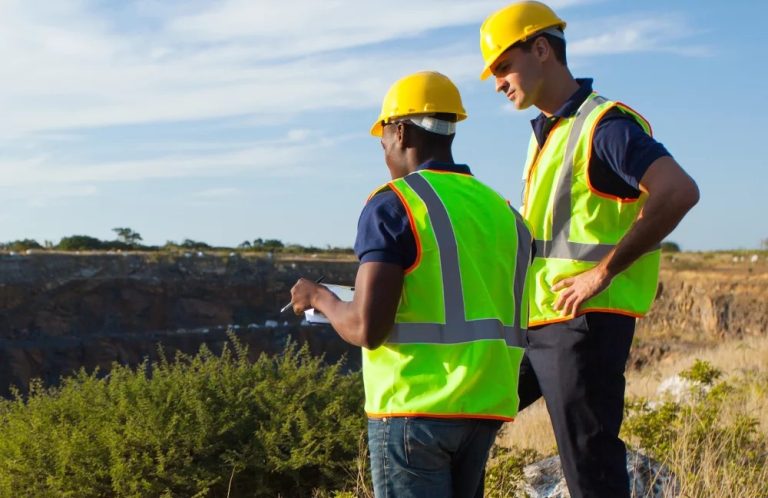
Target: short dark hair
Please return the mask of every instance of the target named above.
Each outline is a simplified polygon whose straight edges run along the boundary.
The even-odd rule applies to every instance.
[[[567,66],[566,49],[565,39],[548,33],[540,33],[524,41],[515,43],[512,47],[516,47],[528,53],[531,52],[533,43],[539,38],[543,37],[547,40],[555,55],[556,60],[562,64]]]

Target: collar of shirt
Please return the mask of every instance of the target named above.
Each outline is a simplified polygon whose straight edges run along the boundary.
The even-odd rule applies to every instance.
[[[579,88],[550,118],[541,113],[531,121],[532,128],[537,140],[539,147],[542,147],[549,132],[559,118],[573,116],[581,105],[592,92],[592,87],[593,79],[589,78],[576,78]]]
[[[442,162],[438,161],[430,160],[418,166],[417,170],[426,170],[424,169],[443,171],[465,174],[472,174],[467,164],[458,164]]]

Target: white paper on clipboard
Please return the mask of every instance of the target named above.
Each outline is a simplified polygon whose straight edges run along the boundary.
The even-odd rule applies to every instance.
[[[352,301],[354,294],[354,287],[332,284],[321,283],[321,285],[327,288],[343,301]],[[321,323],[328,324],[330,322],[326,316],[313,308],[305,310],[305,320],[310,323]]]

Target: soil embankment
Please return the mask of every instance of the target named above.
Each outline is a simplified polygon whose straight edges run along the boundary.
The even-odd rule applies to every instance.
[[[329,283],[352,283],[357,266],[354,261],[324,261],[320,259],[289,260],[237,254],[63,254],[39,253],[27,255],[0,255],[0,393],[7,394],[8,385],[26,387],[30,378],[39,377],[50,383],[80,367],[108,369],[113,362],[137,364],[146,357],[155,358],[160,343],[168,356],[177,351],[192,353],[204,342],[216,352],[226,340],[225,330],[229,325],[253,353],[280,351],[288,337],[309,344],[312,350],[334,360],[347,352],[352,368],[359,365],[359,352],[343,343],[329,327],[302,325],[298,318],[277,313],[289,298],[289,289],[299,276],[315,278],[322,274]],[[631,364],[641,366],[689,344],[699,345],[733,336],[765,334],[768,311],[768,266],[762,256],[756,261],[733,259],[731,255],[705,255],[685,254],[665,257],[659,297],[650,315],[640,322]]]

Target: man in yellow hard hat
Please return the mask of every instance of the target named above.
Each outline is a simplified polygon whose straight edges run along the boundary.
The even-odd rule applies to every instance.
[[[652,138],[650,125],[640,114],[623,104],[603,97],[592,90],[592,79],[574,79],[567,66],[564,31],[566,24],[544,3],[527,1],[514,3],[490,15],[479,30],[484,67],[480,78],[495,77],[495,90],[502,93],[518,109],[537,107],[542,113],[532,121],[533,131],[524,170],[525,187],[521,212],[532,227],[537,252],[531,267],[529,329],[523,336],[527,351],[520,370],[521,409],[543,395],[552,421],[565,477],[572,497],[629,497],[624,445],[618,436],[623,414],[624,370],[637,318],[647,312],[656,293],[659,263],[659,244],[699,199],[697,186],[662,145]]]
[[[484,470],[489,450],[503,421],[512,420],[518,410],[517,377],[523,349],[513,341],[522,337],[522,328],[527,321],[526,273],[531,259],[531,236],[522,218],[503,197],[473,176],[467,165],[454,163],[451,150],[457,121],[467,118],[457,87],[444,75],[434,72],[419,72],[400,79],[389,89],[371,133],[380,139],[392,180],[373,192],[360,215],[355,251],[361,263],[356,278],[353,302],[342,302],[325,288],[302,278],[292,289],[293,311],[300,313],[311,307],[324,313],[343,340],[363,348],[363,371],[373,483],[377,497],[482,497]]]

